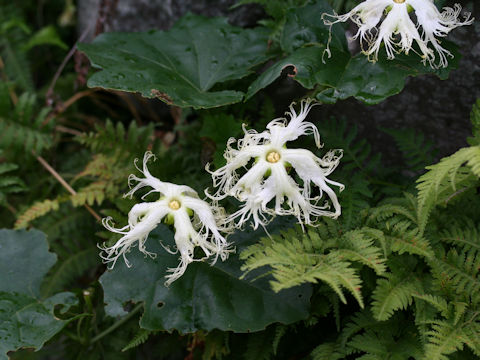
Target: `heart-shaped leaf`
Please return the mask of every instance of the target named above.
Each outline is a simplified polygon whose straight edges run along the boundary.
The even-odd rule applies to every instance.
[[[54,306],[60,305],[67,309],[78,301],[73,293],[59,293],[47,299],[40,299],[39,294],[40,285],[44,276],[56,261],[56,256],[48,251],[48,247],[45,236],[42,232],[34,230],[26,231],[0,230],[0,360],[7,360],[6,352],[25,347],[40,349],[44,343],[61,330],[68,321],[57,318],[54,314]]]
[[[229,25],[226,18],[206,18],[188,13],[168,31],[156,31],[133,33],[106,33],[99,36],[90,44],[80,44],[79,49],[87,54],[94,67],[104,69],[92,76],[88,81],[88,86],[133,92],[139,92],[144,96],[150,98],[156,97],[170,104],[182,107],[207,108],[225,105],[242,101],[244,92],[229,90],[211,90],[215,85],[227,81],[240,79],[251,73],[254,67],[268,59],[266,54],[268,35],[264,28],[244,29]]]
[[[173,244],[172,232],[165,225],[160,225],[149,237],[147,244],[148,250],[157,253],[156,259],[146,258],[135,249],[127,255],[133,266],[128,269],[124,263],[118,262],[113,270],[107,272],[101,276],[100,281],[104,289],[107,315],[116,316],[127,314],[123,307],[130,302],[144,302],[144,314],[140,322],[141,327],[151,330],[177,330],[183,333],[193,332],[201,329],[206,330],[219,329],[225,331],[245,332],[262,330],[268,325],[275,322],[290,323],[306,318],[308,314],[311,291],[310,286],[301,286],[277,293],[272,292],[267,278],[251,281],[251,279],[238,279],[242,274],[240,268],[241,262],[234,253],[226,262],[218,261],[213,267],[204,262],[191,263],[182,277],[175,281],[168,289],[164,285],[167,267],[177,267],[178,257],[167,253],[159,243],[160,238],[163,244]],[[263,231],[243,232],[234,237],[238,254],[246,246],[251,245],[260,236],[264,235]]]

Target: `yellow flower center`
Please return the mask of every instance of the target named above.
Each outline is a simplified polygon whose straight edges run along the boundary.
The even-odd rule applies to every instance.
[[[392,0],[396,3],[401,4],[405,2],[407,0]]]
[[[177,200],[173,199],[175,200],[171,200],[168,204],[169,207],[173,210],[177,210],[181,207],[181,203]]]
[[[266,158],[268,162],[273,163],[277,163],[280,159],[281,158],[280,154],[276,151],[271,151],[267,154]]]

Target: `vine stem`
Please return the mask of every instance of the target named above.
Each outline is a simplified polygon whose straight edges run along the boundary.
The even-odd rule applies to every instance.
[[[36,158],[49,173],[68,191],[73,195],[77,194],[75,190],[59,175],[53,167],[49,165],[47,161],[42,157],[38,155],[32,150],[32,153]],[[101,222],[102,218],[87,204],[84,204],[84,206],[89,212],[97,221]]]
[[[140,303],[129,313],[124,317],[113,324],[108,328],[93,338],[90,343],[92,344],[98,341],[115,330],[129,320],[137,313],[140,311],[143,306],[143,303]]]
[[[77,45],[85,39],[92,27],[93,23],[86,27],[86,28],[72,47],[66,56],[63,60],[56,72],[48,89],[46,93],[47,105],[52,105],[47,103],[51,100],[53,93],[53,91],[57,81],[61,74],[64,68],[77,49]]]

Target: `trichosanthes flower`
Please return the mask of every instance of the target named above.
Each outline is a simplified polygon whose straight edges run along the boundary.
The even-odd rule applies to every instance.
[[[358,30],[353,39],[359,38],[363,51],[371,61],[377,61],[380,48],[383,42],[388,59],[393,59],[397,53],[404,52],[408,54],[410,50],[418,52],[423,59],[424,63],[428,62],[431,67],[436,68],[448,66],[447,56],[453,57],[452,53],[441,46],[441,42],[438,38],[446,37],[451,30],[459,26],[470,25],[473,21],[467,13],[463,20],[459,19],[462,6],[456,4],[452,7],[444,7],[441,13],[435,5],[433,0],[366,0],[355,7],[348,13],[341,15],[322,14],[323,22],[329,26],[339,22],[345,22],[350,19],[357,24]],[[414,47],[415,42],[418,46],[418,51]]]
[[[343,191],[344,185],[327,178],[337,166],[343,154],[341,150],[331,150],[322,158],[317,157],[310,151],[302,148],[294,149],[287,148],[286,144],[303,135],[313,134],[317,147],[321,147],[318,130],[312,123],[304,121],[312,106],[311,101],[302,101],[299,113],[295,111],[292,104],[287,114],[290,119],[289,123],[285,118],[275,119],[268,124],[266,130],[260,133],[244,129],[244,137],[237,141],[233,138],[229,139],[224,156],[227,161],[226,165],[211,172],[216,193],[206,195],[217,201],[231,195],[242,202],[240,209],[228,217],[227,221],[235,222],[237,227],[240,227],[252,218],[255,230],[259,225],[265,226],[276,215],[294,215],[301,224],[312,225],[315,217],[324,216],[335,218],[341,214],[341,208],[336,195],[330,185],[338,186]],[[242,169],[247,169],[246,173],[241,176]],[[326,201],[324,195],[331,201]],[[312,192],[313,184],[315,188]]]
[[[150,193],[159,193],[160,197],[157,201],[140,203],[133,206],[128,215],[128,225],[122,228],[114,228],[111,217],[103,218],[103,225],[109,230],[123,235],[111,248],[104,245],[100,247],[102,260],[113,268],[120,255],[124,258],[126,266],[132,266],[125,256],[132,246],[137,245],[140,252],[155,259],[156,254],[147,251],[145,244],[149,233],[164,219],[169,223],[174,223],[176,251],[174,252],[165,247],[167,251],[180,254],[180,264],[175,268],[170,268],[166,283],[167,286],[180,277],[185,271],[189,263],[211,257],[213,265],[219,257],[224,260],[229,256],[229,245],[221,232],[228,230],[218,224],[225,223],[222,209],[217,207],[212,208],[207,202],[200,199],[196,191],[187,186],[163,182],[151,175],[147,167],[147,162],[155,156],[150,152],[146,152],[143,161],[143,169],[136,168],[146,177],[140,178],[132,174],[129,177],[129,186],[134,182],[138,182],[125,196],[131,196],[139,189],[147,186],[152,188],[142,199]],[[194,259],[194,249],[197,245],[203,250],[205,257],[201,259]]]

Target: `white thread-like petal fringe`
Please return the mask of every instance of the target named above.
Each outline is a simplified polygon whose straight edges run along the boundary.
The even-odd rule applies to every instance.
[[[307,149],[286,149],[286,143],[295,140],[303,135],[313,134],[317,147],[322,147],[317,127],[305,119],[314,104],[308,100],[301,103],[300,111],[296,112],[292,104],[286,114],[290,120],[283,118],[273,120],[266,126],[267,130],[260,133],[244,128],[244,136],[241,140],[229,139],[224,156],[227,161],[226,165],[214,171],[207,169],[211,174],[216,192],[211,194],[206,191],[207,196],[216,201],[232,196],[242,202],[240,209],[226,218],[226,222],[233,222],[239,228],[252,219],[254,229],[268,224],[275,215],[294,215],[301,224],[314,225],[315,217],[322,216],[337,218],[341,213],[341,208],[336,195],[329,185],[336,186],[343,190],[343,185],[326,178],[338,165],[343,154],[341,150],[334,150],[327,153],[323,158],[319,158]],[[292,167],[304,185],[300,187],[289,172]],[[312,187],[317,188],[317,196],[311,197]],[[238,174],[243,169],[248,170],[242,175]],[[325,193],[329,200],[323,198]],[[328,209],[333,205],[333,211]]]
[[[176,248],[172,251],[164,246],[165,250],[172,254],[179,253],[180,264],[175,268],[168,269],[165,285],[169,285],[183,275],[187,267],[191,262],[211,258],[212,266],[220,256],[222,261],[228,258],[229,253],[233,251],[221,233],[230,231],[230,227],[223,209],[215,204],[211,206],[205,201],[198,198],[198,194],[191,188],[187,186],[163,182],[151,175],[147,167],[147,162],[155,156],[150,152],[145,152],[142,169],[136,167],[146,178],[140,178],[132,174],[129,178],[129,185],[132,186],[132,181],[138,182],[125,196],[131,196],[139,189],[147,186],[152,188],[151,192],[160,192],[160,200],[153,202],[145,202],[134,205],[128,215],[128,225],[118,229],[113,226],[111,217],[103,218],[102,223],[107,230],[124,235],[113,245],[109,247],[104,244],[98,247],[102,250],[100,254],[104,263],[108,263],[110,268],[114,267],[118,259],[122,257],[128,267],[132,267],[126,256],[132,246],[138,244],[139,251],[155,259],[156,254],[147,251],[145,245],[149,233],[167,216],[173,219],[173,225],[175,229],[175,242]],[[206,256],[201,259],[194,259],[194,249],[197,245],[201,248]],[[193,220],[190,216],[193,211]]]
[[[388,59],[394,59],[396,54],[403,52],[408,54],[410,50],[417,52],[413,47],[415,42],[418,46],[423,64],[429,63],[432,68],[442,68],[448,65],[447,57],[454,57],[451,53],[441,46],[441,42],[438,38],[446,37],[450,31],[457,27],[472,24],[473,19],[469,13],[465,13],[464,18],[460,19],[461,7],[458,3],[451,7],[446,7],[440,12],[435,5],[433,0],[406,0],[402,2],[393,0],[366,0],[358,5],[349,12],[341,15],[323,13],[322,18],[325,24],[330,27],[334,24],[351,20],[358,26],[358,30],[353,39],[359,38],[362,51],[368,56],[369,60],[374,62],[378,60],[378,53],[383,42]],[[415,24],[410,15],[411,10],[415,12],[416,22]],[[331,54],[328,43],[326,52],[330,58]]]

